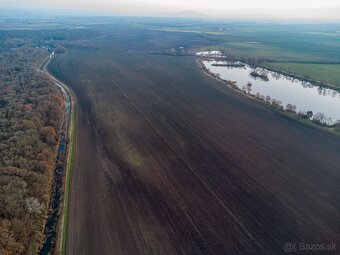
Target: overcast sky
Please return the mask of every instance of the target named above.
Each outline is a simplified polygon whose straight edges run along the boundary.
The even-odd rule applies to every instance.
[[[315,7],[336,6],[340,6],[340,0],[283,0],[285,1],[277,0],[234,0],[230,1],[226,0],[173,0],[169,1],[159,0],[146,0],[140,2],[159,3],[166,4],[170,3],[177,6],[183,6],[191,8],[197,7],[202,8],[217,8],[222,9],[249,8],[285,8],[296,8]]]
[[[198,11],[209,16],[238,15],[261,15],[275,17],[295,17],[297,16],[315,18],[330,18],[334,17],[340,19],[340,0],[0,0],[0,7],[37,8],[43,9],[47,8],[56,9],[70,9],[98,11],[126,14],[137,14],[144,15],[163,14],[168,12],[189,11]],[[290,12],[291,9],[297,9],[299,12]],[[237,9],[236,13],[229,11]],[[301,9],[310,10],[306,12],[300,10]]]
[[[19,6],[44,7],[72,8],[76,7],[81,8],[95,7],[99,9],[109,6],[120,5],[123,3],[127,4],[128,3],[142,5],[156,4],[157,5],[169,6],[169,5],[178,7],[194,9],[200,8],[217,8],[221,9],[250,8],[291,8],[312,8],[336,6],[340,6],[340,0],[261,0],[189,0],[13,0],[0,0],[1,5],[14,6],[21,7]]]

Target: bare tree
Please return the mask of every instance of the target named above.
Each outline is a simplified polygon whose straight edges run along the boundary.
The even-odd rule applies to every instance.
[[[43,205],[39,203],[38,199],[34,197],[29,197],[24,201],[26,201],[26,205],[27,209],[30,214],[35,213],[39,214],[41,213],[44,206]]]
[[[327,123],[327,117],[322,113],[318,113],[314,115],[313,120],[320,123]]]
[[[296,106],[291,104],[287,104],[286,107],[286,109],[287,111],[295,113],[296,111]]]

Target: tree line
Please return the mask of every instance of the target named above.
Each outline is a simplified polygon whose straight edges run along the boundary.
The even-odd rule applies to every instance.
[[[29,41],[11,37],[2,41],[0,53],[0,254],[37,254],[43,239],[43,228],[48,211],[55,164],[55,158],[60,135],[60,131],[64,115],[64,99],[60,90],[39,70],[40,65],[49,54],[46,48],[36,47]]]

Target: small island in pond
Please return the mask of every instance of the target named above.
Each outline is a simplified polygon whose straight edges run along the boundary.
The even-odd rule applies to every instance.
[[[255,70],[251,72],[250,75],[255,78],[259,78],[265,81],[269,81],[268,74],[267,72],[259,72]]]
[[[225,62],[223,63],[216,63],[212,64],[212,66],[219,67],[243,67],[247,66],[243,63],[239,62]]]

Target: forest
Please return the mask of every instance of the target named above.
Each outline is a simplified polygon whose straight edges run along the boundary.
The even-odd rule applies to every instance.
[[[49,208],[56,159],[56,155],[65,108],[63,95],[59,88],[53,84],[40,68],[44,60],[48,58],[51,51],[61,49],[61,43],[68,38],[59,36],[59,34],[68,32],[56,31],[0,31],[1,40],[0,47],[0,254],[37,254],[43,241],[44,227]],[[81,38],[78,33],[68,33],[76,38]]]
[[[64,54],[65,44],[98,36],[99,32],[89,29],[65,28],[60,25],[47,29],[44,23],[40,24],[41,20],[17,19],[9,20],[4,18],[0,20],[1,27],[0,32],[0,251],[0,255],[38,254],[44,240],[44,229],[49,210],[52,192],[54,172],[56,165],[56,159],[65,109],[63,94],[41,69],[42,65],[52,52]],[[36,24],[35,29],[26,28],[31,24]]]

